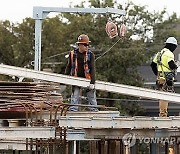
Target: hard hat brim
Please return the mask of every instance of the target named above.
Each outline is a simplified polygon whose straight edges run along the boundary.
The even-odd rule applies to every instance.
[[[172,44],[178,46],[178,44],[174,43],[164,42],[164,44]]]

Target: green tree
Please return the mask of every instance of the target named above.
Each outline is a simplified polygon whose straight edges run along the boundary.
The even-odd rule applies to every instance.
[[[13,65],[21,67],[30,67],[31,62],[34,61],[34,32],[35,24],[34,20],[30,18],[25,18],[21,24],[19,24],[15,25],[13,28],[14,36],[16,36],[16,44],[14,44],[14,48],[13,49],[15,57],[14,56],[15,64]]]
[[[67,30],[66,25],[67,27],[67,23],[63,22],[63,20],[61,17],[61,15],[60,15],[53,18],[47,18],[43,21],[42,42],[42,68],[46,68],[49,67],[55,72],[61,73],[63,74],[64,72],[66,60],[64,56],[66,54],[68,53],[70,46],[66,41],[70,39],[65,37],[64,36]],[[49,65],[45,64],[47,63],[51,63]],[[60,62],[58,65],[57,62]],[[65,54],[63,54],[64,52]]]
[[[0,59],[1,63],[2,63],[10,65],[15,65],[15,61],[14,44],[18,43],[17,42],[16,39],[16,35],[15,37],[13,30],[13,26],[9,21],[5,21],[0,23]]]

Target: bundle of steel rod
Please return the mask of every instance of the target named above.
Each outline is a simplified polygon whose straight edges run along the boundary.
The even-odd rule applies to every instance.
[[[4,114],[6,116],[4,117],[9,117],[21,115],[21,113],[30,112],[28,111],[32,110],[32,112],[43,110],[49,110],[52,106],[56,104],[57,105],[62,103],[62,95],[58,92],[60,89],[60,85],[58,84],[46,82],[41,83],[29,82],[15,82],[1,81],[0,84],[0,117],[1,119]]]

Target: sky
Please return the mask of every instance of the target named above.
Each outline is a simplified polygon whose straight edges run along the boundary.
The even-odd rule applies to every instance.
[[[17,22],[21,23],[20,22],[27,17],[33,17],[33,6],[55,7],[67,7],[71,4],[70,3],[74,4],[78,4],[83,0],[1,0],[0,9],[0,20],[8,20],[15,23]],[[143,6],[146,5],[148,10],[153,11],[157,11],[155,12],[162,10],[163,8],[167,8],[168,14],[170,15],[174,12],[176,12],[180,17],[179,0],[135,0],[130,0],[133,2],[137,5]],[[127,0],[116,0],[118,3],[123,4],[127,3],[129,1]]]

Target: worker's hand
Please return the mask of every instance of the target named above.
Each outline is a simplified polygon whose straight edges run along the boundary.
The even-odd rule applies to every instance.
[[[87,88],[90,90],[94,90],[95,88],[95,84],[90,84]]]
[[[179,67],[180,65],[180,61],[175,61],[176,66]]]

